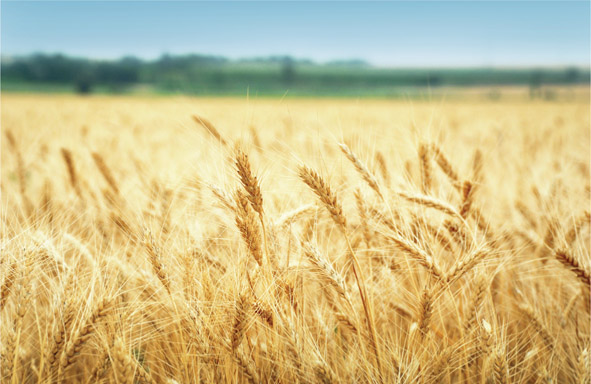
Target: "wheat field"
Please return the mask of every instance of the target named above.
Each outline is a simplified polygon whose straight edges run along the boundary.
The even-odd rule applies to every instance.
[[[588,101],[546,102],[224,99],[2,95],[1,342],[3,383],[512,383],[589,383],[590,197],[590,114]]]

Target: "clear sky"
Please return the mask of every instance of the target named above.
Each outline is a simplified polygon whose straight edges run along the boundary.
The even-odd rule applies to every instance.
[[[34,52],[61,53],[96,58],[114,58],[130,55],[146,58],[155,58],[166,52],[171,54],[198,53],[221,55],[233,58],[287,54],[300,58],[309,58],[321,62],[336,59],[360,58],[380,66],[469,66],[590,65],[590,1],[450,2],[228,2],[138,2],[46,2],[2,1],[1,5],[1,47],[3,55],[16,55]]]

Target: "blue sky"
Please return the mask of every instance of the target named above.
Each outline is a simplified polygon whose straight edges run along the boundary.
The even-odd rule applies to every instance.
[[[1,47],[3,55],[15,55],[36,52],[61,52],[72,55],[96,58],[116,58],[125,55],[154,58],[163,54],[201,53],[227,56],[232,58],[287,54],[301,58],[310,58],[321,62],[336,59],[362,58],[378,66],[471,66],[590,65],[590,5],[589,1],[453,2],[200,2],[90,2],[86,1],[54,2],[45,1],[31,2],[2,0],[1,5]]]

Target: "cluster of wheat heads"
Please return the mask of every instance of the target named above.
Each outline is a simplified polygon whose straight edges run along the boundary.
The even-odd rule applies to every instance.
[[[224,187],[203,179],[184,189],[165,184],[143,159],[130,156],[134,173],[120,170],[113,153],[63,147],[42,152],[55,161],[38,189],[28,187],[32,169],[15,132],[4,129],[4,145],[3,188],[8,204],[2,216],[1,301],[2,383],[126,382],[183,383],[205,382],[414,383],[589,383],[589,225],[588,196],[571,205],[558,203],[574,194],[588,194],[588,168],[565,182],[558,181],[547,192],[534,187],[511,200],[509,212],[489,212],[488,199],[506,199],[502,185],[487,184],[487,162],[478,148],[460,165],[436,142],[420,141],[403,169],[393,167],[389,153],[367,151],[361,157],[345,143],[331,143],[325,161],[340,162],[347,177],[341,181],[310,158],[292,161],[289,171],[301,197],[291,209],[279,210],[294,186],[278,186],[262,176],[264,146],[254,127],[252,151],[220,132],[206,118],[194,116],[210,143],[226,156],[225,167],[235,180]]]

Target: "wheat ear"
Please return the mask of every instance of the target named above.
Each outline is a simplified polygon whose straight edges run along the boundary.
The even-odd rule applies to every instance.
[[[17,274],[17,270],[18,264],[14,261],[10,266],[5,278],[0,288],[0,312],[4,307],[4,306],[7,301],[8,297],[12,291],[12,287],[16,279]]]
[[[587,286],[587,289],[589,289],[591,285],[591,275],[589,271],[582,265],[578,261],[572,253],[571,255],[568,251],[561,249],[555,251],[555,255],[556,259],[573,272],[581,282]]]
[[[459,218],[462,222],[466,223],[461,215],[454,207],[449,204],[445,202],[426,195],[411,194],[404,192],[400,191],[396,194],[411,202],[422,205],[426,207],[435,209],[440,211],[448,215]]]
[[[428,333],[432,315],[433,307],[433,301],[432,292],[427,286],[423,291],[421,299],[421,310],[419,316],[418,329],[423,339]]]
[[[493,356],[494,360],[493,364],[494,370],[494,376],[495,384],[508,384],[507,363],[505,355],[501,350],[497,350]]]
[[[354,166],[363,179],[376,193],[383,201],[384,199],[376,178],[369,170],[365,165],[351,150],[347,145],[343,143],[338,143],[339,147],[348,159]]]
[[[333,268],[331,264],[322,257],[316,247],[309,243],[304,243],[303,246],[304,253],[306,256],[314,266],[319,275],[321,276],[323,281],[333,288],[342,299],[350,305],[352,305],[346,287],[344,278]]]
[[[419,147],[418,152],[420,164],[421,178],[421,187],[423,193],[429,193],[431,186],[431,169],[430,154],[429,147],[425,144],[420,144]]]
[[[246,324],[248,312],[250,305],[247,295],[245,293],[241,293],[236,303],[236,313],[235,313],[233,329],[230,342],[230,346],[233,351],[237,351],[236,350],[242,342],[246,328]]]
[[[118,194],[119,190],[117,182],[108,166],[106,164],[102,156],[98,152],[93,152],[92,157],[95,164],[104,178],[107,182],[107,183],[116,194]]]
[[[446,275],[446,279],[449,284],[457,280],[474,267],[488,254],[488,250],[477,250],[472,252],[467,256],[463,259],[455,263],[454,265]]]
[[[211,122],[204,118],[196,115],[193,115],[193,120],[199,124],[202,127],[212,136],[219,142],[224,145],[228,145],[227,141],[223,138],[219,132]]]
[[[68,344],[66,348],[61,354],[59,370],[59,379],[62,379],[63,374],[67,368],[76,362],[80,355],[82,349],[93,334],[94,334],[96,325],[111,312],[113,305],[112,299],[103,299],[94,309],[92,314],[85,323]]]
[[[341,204],[338,202],[337,197],[332,191],[328,183],[325,182],[324,179],[313,170],[305,166],[301,166],[299,169],[299,175],[302,180],[318,197],[328,210],[332,218],[339,227],[346,228],[346,221]]]
[[[441,280],[445,278],[444,274],[439,267],[435,262],[432,256],[429,255],[414,244],[403,237],[394,233],[389,235],[388,234],[388,238],[393,241],[396,246],[403,251],[409,255],[429,271],[434,276],[439,280]]]
[[[159,247],[156,244],[154,239],[151,234],[147,231],[144,241],[144,245],[147,251],[149,258],[151,264],[154,272],[158,278],[169,294],[171,293],[170,279],[162,262],[161,252]]]
[[[247,247],[250,253],[258,264],[260,266],[262,266],[263,260],[263,256],[260,231],[257,220],[246,195],[242,191],[237,191],[236,196],[236,224]]]
[[[247,196],[255,212],[258,214],[262,229],[263,244],[267,258],[271,257],[268,250],[267,243],[267,233],[265,223],[263,205],[263,199],[260,187],[260,184],[256,176],[254,176],[248,156],[240,150],[237,153],[235,163],[240,180],[243,187],[247,193]]]
[[[472,203],[473,197],[473,185],[470,181],[466,180],[462,185],[462,201],[459,212],[463,219],[467,219],[469,214]]]
[[[443,152],[436,144],[431,144],[430,148],[434,156],[435,160],[441,169],[448,177],[452,182],[453,185],[457,187],[459,182],[459,178],[457,172],[453,168],[450,162],[447,158]]]

